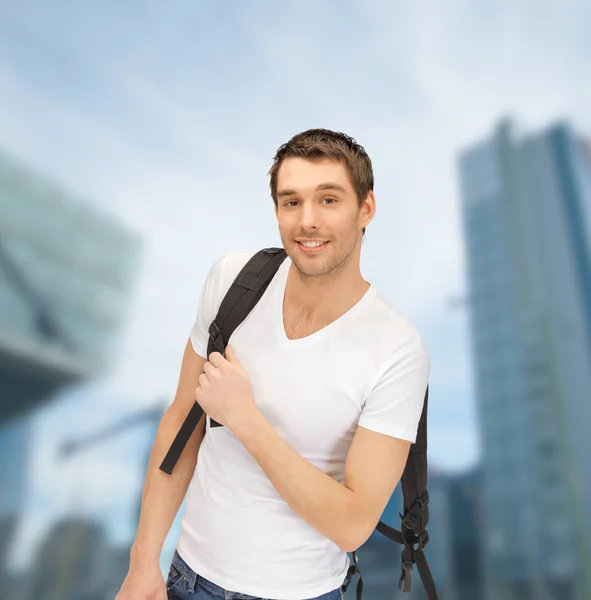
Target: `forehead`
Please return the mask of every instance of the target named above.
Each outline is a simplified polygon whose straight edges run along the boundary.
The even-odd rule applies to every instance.
[[[299,192],[315,191],[317,186],[328,183],[335,183],[354,193],[346,168],[341,162],[329,159],[309,160],[298,157],[291,157],[284,160],[279,169],[277,176],[277,193],[287,190],[293,190]]]

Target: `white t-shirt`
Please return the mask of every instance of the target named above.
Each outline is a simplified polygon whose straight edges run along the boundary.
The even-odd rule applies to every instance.
[[[430,371],[430,356],[420,337],[407,318],[388,304],[372,285],[359,302],[337,320],[307,338],[288,340],[283,324],[282,311],[284,292],[291,259],[287,257],[252,312],[229,339],[250,379],[255,403],[260,411],[292,449],[343,485],[346,457],[358,424],[377,432],[414,442]],[[210,427],[207,418],[207,430],[200,451],[198,464],[190,485],[177,551],[193,570],[224,589],[263,598],[295,600],[318,597],[342,585],[349,565],[349,555],[301,518],[278,493],[257,462],[226,427]],[[207,358],[208,329],[228,288],[252,254],[230,253],[219,259],[213,266],[202,289],[196,321],[190,333],[194,352]]]

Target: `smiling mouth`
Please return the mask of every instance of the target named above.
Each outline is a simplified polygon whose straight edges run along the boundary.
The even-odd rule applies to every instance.
[[[304,245],[303,243],[298,241],[297,244],[301,251],[307,254],[311,254],[316,253],[321,251],[327,246],[329,242],[323,242],[323,243],[319,245],[309,246]]]

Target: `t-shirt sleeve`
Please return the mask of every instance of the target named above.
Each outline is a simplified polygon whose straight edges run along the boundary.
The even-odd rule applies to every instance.
[[[190,338],[194,351],[203,358],[207,358],[207,352],[209,337],[209,327],[216,316],[223,297],[224,270],[226,256],[222,256],[212,266],[201,289],[196,317],[190,332]]]
[[[373,431],[415,443],[430,373],[430,359],[428,351],[421,341],[414,340],[404,344],[395,352],[382,371],[366,398],[359,420],[358,425]]]

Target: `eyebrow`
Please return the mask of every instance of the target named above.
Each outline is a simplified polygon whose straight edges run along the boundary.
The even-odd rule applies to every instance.
[[[327,190],[331,190],[343,192],[347,192],[345,188],[339,184],[331,182],[327,182],[319,185],[316,187],[316,191]],[[280,197],[292,196],[297,194],[297,191],[288,189],[278,192],[277,196]]]

